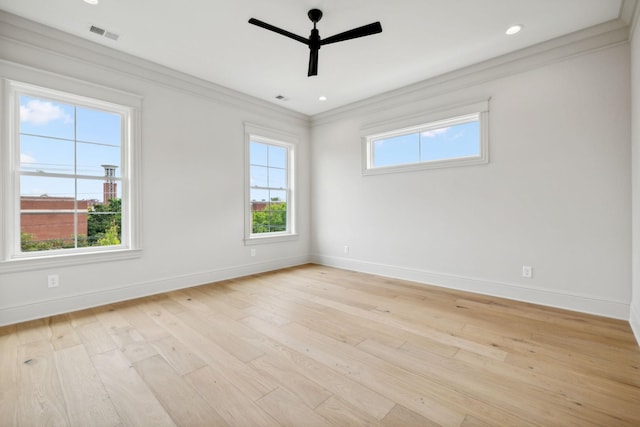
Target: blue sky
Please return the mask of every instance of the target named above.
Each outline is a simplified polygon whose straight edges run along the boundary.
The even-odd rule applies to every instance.
[[[283,147],[252,141],[250,143],[250,157],[251,191],[250,200],[255,201],[266,201],[276,198],[282,201],[286,201],[286,190],[272,190],[256,189],[252,187],[260,187],[281,188],[286,189],[287,185],[286,169],[287,161],[287,149]]]
[[[104,172],[103,164],[117,165],[116,176],[120,176],[121,156],[121,115],[27,96],[20,96],[20,168],[22,172],[30,172],[54,174],[75,174],[87,176],[87,178],[75,180],[67,177],[37,176],[21,176],[20,187],[21,195],[42,195],[72,197],[77,195],[77,199],[92,199],[103,200],[102,187]]]
[[[465,123],[399,136],[376,140],[373,145],[374,156],[373,161],[373,167],[379,167],[410,163],[414,163],[480,155],[479,121],[473,121]]]

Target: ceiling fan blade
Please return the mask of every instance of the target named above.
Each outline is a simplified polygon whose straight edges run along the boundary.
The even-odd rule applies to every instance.
[[[311,49],[310,51],[309,64],[308,73],[308,77],[312,76],[316,76],[318,71],[318,49]]]
[[[363,26],[334,35],[322,40],[321,41],[321,45],[324,45],[371,35],[376,34],[382,32],[382,27],[380,22],[376,22]]]
[[[308,45],[309,43],[308,39],[295,34],[277,27],[254,18],[252,18],[247,21],[251,24],[258,26],[277,33],[293,39]]]

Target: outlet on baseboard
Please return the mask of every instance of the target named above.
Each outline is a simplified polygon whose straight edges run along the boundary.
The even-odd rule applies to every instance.
[[[347,254],[349,253],[349,246],[347,245],[346,244],[343,248],[344,253]]]
[[[522,269],[522,277],[527,278],[532,278],[533,270],[534,269],[530,266],[524,266],[523,264]]]
[[[49,288],[59,287],[59,275],[57,274],[52,274],[47,276],[47,283]]]

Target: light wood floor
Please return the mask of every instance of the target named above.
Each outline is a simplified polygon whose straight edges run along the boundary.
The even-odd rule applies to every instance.
[[[640,351],[626,322],[311,265],[204,286],[0,328],[0,425],[37,426],[280,426],[502,426],[640,426]]]

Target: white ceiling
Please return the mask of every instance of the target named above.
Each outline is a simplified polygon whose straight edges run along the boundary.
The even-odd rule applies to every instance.
[[[305,114],[312,115],[391,90],[620,17],[622,0],[260,0],[102,0],[95,7],[80,0],[0,0],[0,9],[78,36],[280,105]],[[308,38],[312,25],[307,16],[307,10],[320,8],[325,15],[317,26],[323,38],[379,20],[384,32],[372,36],[324,46],[319,52],[319,76],[307,77],[308,49],[304,44],[246,23],[253,17]],[[91,24],[120,35],[116,41],[90,33]],[[503,34],[511,24],[524,24],[524,31],[514,36]],[[329,98],[324,103],[318,100],[320,94]],[[276,95],[285,95],[286,100],[275,100]]]

